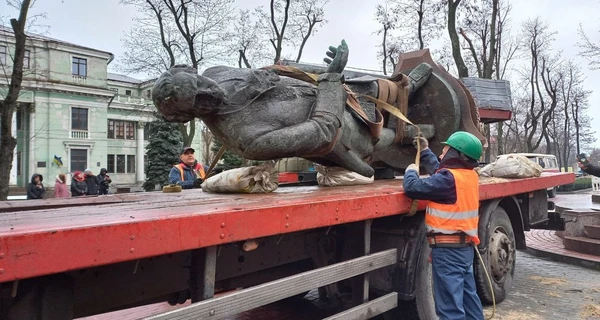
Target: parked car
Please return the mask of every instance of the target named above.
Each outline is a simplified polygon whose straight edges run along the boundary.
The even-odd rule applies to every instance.
[[[560,172],[560,170],[556,156],[548,154],[523,153],[513,153],[515,154],[524,156],[530,160],[538,164],[542,167],[544,172]],[[548,198],[552,198],[556,197],[557,187],[553,187],[548,189]]]

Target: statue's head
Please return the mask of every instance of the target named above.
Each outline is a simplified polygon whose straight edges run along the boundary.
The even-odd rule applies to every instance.
[[[215,81],[197,74],[197,70],[191,67],[184,65],[175,65],[159,77],[155,83],[152,93],[153,101],[158,110],[167,121],[178,122],[187,122],[192,120],[197,117],[205,116],[211,113],[215,108],[223,103],[224,97],[224,92]]]

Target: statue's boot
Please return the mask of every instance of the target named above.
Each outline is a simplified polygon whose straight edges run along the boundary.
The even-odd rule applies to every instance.
[[[407,75],[409,79],[409,100],[414,93],[426,83],[433,70],[432,66],[425,62],[423,62],[420,64]]]

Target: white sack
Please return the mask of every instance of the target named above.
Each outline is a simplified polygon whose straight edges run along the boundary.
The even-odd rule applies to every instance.
[[[502,155],[493,163],[487,165],[480,171],[480,175],[486,177],[511,178],[524,178],[539,177],[543,170],[541,166],[522,155],[509,154],[507,155]]]
[[[244,167],[228,170],[207,179],[202,185],[202,190],[206,192],[221,193],[268,193],[277,189],[278,185],[278,173],[274,166],[273,162],[258,166]]]
[[[317,181],[320,186],[326,186],[330,187],[337,186],[344,186],[361,185],[373,183],[374,177],[367,178],[355,172],[353,172],[341,167],[327,167],[319,165],[316,165],[317,173]]]

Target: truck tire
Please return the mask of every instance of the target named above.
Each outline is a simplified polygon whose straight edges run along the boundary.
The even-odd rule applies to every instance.
[[[481,242],[479,246],[482,259],[485,265],[482,265],[477,255],[475,255],[474,262],[475,279],[478,295],[484,304],[493,304],[492,292],[484,268],[486,268],[491,279],[495,301],[497,303],[503,301],[506,297],[512,285],[516,259],[515,238],[511,222],[505,210],[501,207],[497,207],[489,212],[483,213],[481,217],[479,234]]]
[[[557,187],[556,187],[552,188],[552,189],[548,191],[548,198],[555,198],[557,194]]]
[[[415,288],[415,298],[409,301],[399,300],[398,307],[391,311],[384,314],[383,320],[398,320],[402,319],[423,320],[438,320],[435,310],[435,305],[433,297],[432,266],[429,260],[431,253],[431,248],[423,237],[423,246],[420,251],[418,262],[416,267]]]

